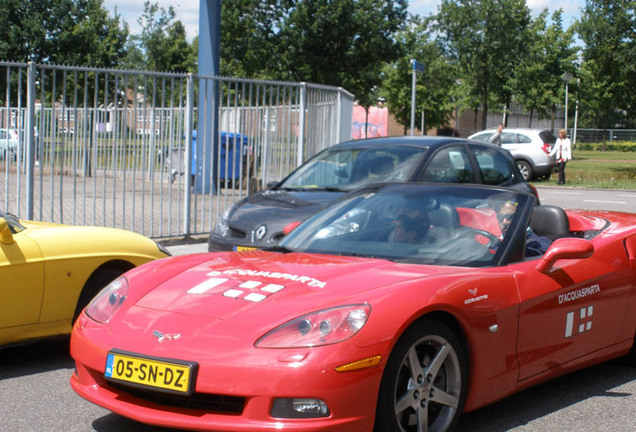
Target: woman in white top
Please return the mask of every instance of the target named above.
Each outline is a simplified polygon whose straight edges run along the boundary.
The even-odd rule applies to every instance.
[[[559,138],[556,141],[549,155],[550,156],[556,156],[556,161],[559,165],[559,173],[557,185],[561,185],[565,184],[565,166],[568,161],[572,159],[571,150],[571,144],[570,139],[566,137],[567,132],[564,128],[558,131]]]

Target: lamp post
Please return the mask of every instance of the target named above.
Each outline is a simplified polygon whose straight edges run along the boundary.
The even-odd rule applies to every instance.
[[[568,117],[568,86],[570,81],[574,78],[572,74],[570,73],[564,73],[561,77],[565,82],[565,102],[564,123],[564,128],[566,131],[566,135],[567,133],[567,129],[568,125],[567,121]]]
[[[417,73],[424,73],[424,65],[413,58],[411,61],[412,67],[412,83],[411,106],[411,130],[410,134],[414,136],[415,124],[416,90],[416,77]]]

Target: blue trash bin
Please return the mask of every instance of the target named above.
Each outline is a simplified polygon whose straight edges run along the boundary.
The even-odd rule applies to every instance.
[[[248,141],[248,137],[239,133],[225,132],[221,132],[220,149],[220,165],[218,171],[221,181],[232,180],[238,180],[241,176],[241,157],[242,149],[247,148]],[[191,153],[192,163],[191,174],[195,176],[196,168],[196,152],[197,130],[192,130],[192,146]]]
[[[222,181],[232,180],[232,181],[240,179],[241,175],[241,156],[243,147],[247,145],[248,137],[239,133],[221,132],[220,149],[220,157],[219,176]]]

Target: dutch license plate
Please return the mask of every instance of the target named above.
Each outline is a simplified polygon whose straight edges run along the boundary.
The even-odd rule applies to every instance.
[[[240,246],[235,246],[235,251],[246,251],[253,250],[258,249],[254,247]]]
[[[106,379],[128,383],[135,386],[154,389],[165,392],[190,395],[194,389],[193,383],[195,378],[197,367],[197,363],[169,359],[165,359],[141,357],[128,353],[116,351],[110,351],[107,356],[106,370],[104,375]]]

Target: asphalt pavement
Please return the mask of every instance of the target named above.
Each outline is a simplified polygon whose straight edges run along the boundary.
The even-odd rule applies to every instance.
[[[576,372],[526,390],[464,416],[457,432],[596,432],[601,431],[636,432],[636,368],[628,367],[616,361],[612,361]],[[0,349],[0,432],[168,432],[168,429],[154,427],[134,422],[88,402],[76,395],[70,388],[69,379],[73,371],[73,362],[69,355],[68,337],[19,347]],[[542,204],[556,204],[568,208],[584,208],[636,212],[636,191],[583,190],[572,188],[539,187]],[[168,245],[169,250],[175,255],[207,252],[206,238],[188,243]]]

